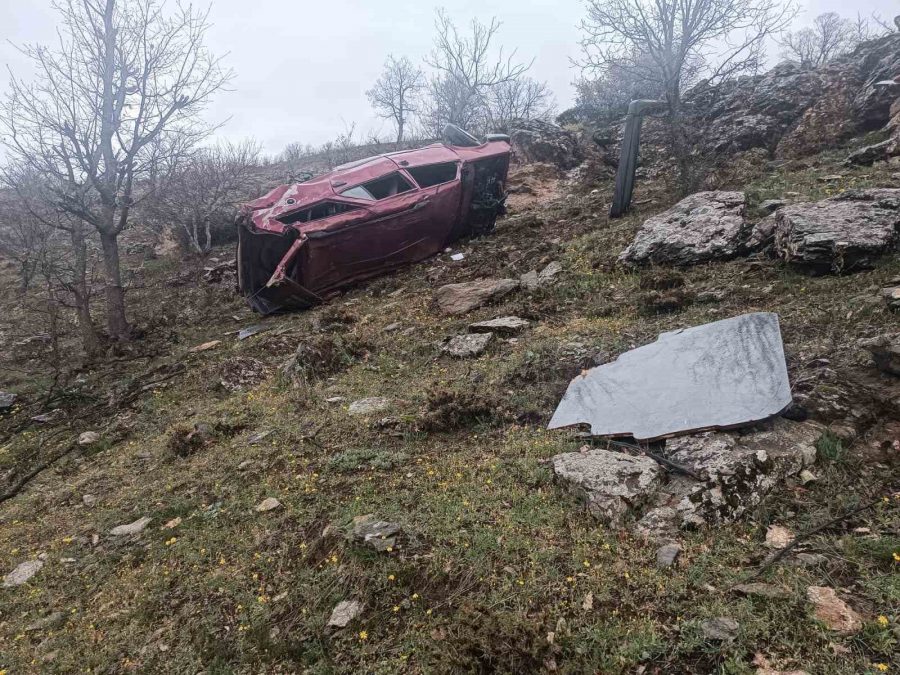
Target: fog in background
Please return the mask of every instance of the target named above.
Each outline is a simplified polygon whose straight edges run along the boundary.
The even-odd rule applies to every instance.
[[[550,85],[561,111],[574,102],[573,81],[577,74],[570,61],[578,57],[579,23],[585,12],[581,0],[466,0],[449,3],[424,0],[313,2],[306,0],[213,0],[211,7],[212,30],[206,42],[216,54],[227,54],[226,63],[237,73],[229,90],[218,95],[206,114],[211,122],[228,122],[216,135],[235,140],[251,136],[262,142],[265,151],[274,155],[290,142],[318,144],[334,138],[355,121],[360,137],[375,133],[384,139],[392,136],[390,123],[375,118],[364,93],[377,77],[389,52],[419,62],[431,49],[435,8],[444,6],[461,31],[473,16],[487,23],[495,15],[503,24],[496,41],[524,61],[535,60],[529,75]],[[5,92],[10,69],[19,76],[30,76],[28,66],[14,46],[26,42],[53,42],[57,17],[48,0],[1,0],[0,5],[0,91]],[[899,0],[862,0],[854,5],[838,0],[805,0],[794,27],[806,26],[816,15],[831,10],[848,17],[877,13],[890,22],[900,11]],[[772,61],[778,60],[779,48],[774,44],[769,55]]]

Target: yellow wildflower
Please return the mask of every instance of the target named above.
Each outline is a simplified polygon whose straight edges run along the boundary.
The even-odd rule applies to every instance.
[[[889,621],[886,616],[882,615],[881,615],[877,617],[877,622],[880,626],[885,627],[889,624]]]
[[[875,669],[881,672],[887,672],[889,668],[887,664],[881,663],[878,663],[874,664]]]
[[[363,641],[367,640],[368,636],[367,630],[363,630],[359,632],[359,641]]]
[[[388,578],[389,581],[394,581],[395,579],[395,575],[393,574],[389,574],[387,578]]]
[[[400,611],[400,606],[396,605],[394,607],[393,605],[392,611],[396,613]]]

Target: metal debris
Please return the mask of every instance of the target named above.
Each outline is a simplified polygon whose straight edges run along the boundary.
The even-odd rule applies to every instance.
[[[701,430],[731,428],[766,419],[783,411],[792,401],[778,319],[774,313],[751,313],[703,325],[661,334],[655,342],[622,354],[616,361],[586,371],[571,382],[548,427],[553,429],[581,423],[590,424],[593,435],[632,436],[639,440],[649,440]]]

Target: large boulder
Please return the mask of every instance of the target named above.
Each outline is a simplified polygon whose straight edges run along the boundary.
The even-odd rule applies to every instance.
[[[776,215],[774,239],[776,252],[781,258],[797,267],[815,274],[842,273],[872,266],[876,258],[897,248],[900,238],[900,189],[874,188],[848,191],[835,197],[817,202],[791,205],[780,209]]]
[[[540,120],[515,120],[510,125],[510,137],[514,154],[520,161],[548,163],[563,169],[570,169],[580,163],[582,156],[576,135],[552,123]]]
[[[678,265],[690,265],[712,260],[733,258],[741,251],[743,243],[747,238],[749,225],[745,219],[746,201],[744,192],[713,191],[696,193],[687,197],[668,210],[646,220],[638,232],[635,239],[619,257],[620,261],[632,264],[660,263]]]

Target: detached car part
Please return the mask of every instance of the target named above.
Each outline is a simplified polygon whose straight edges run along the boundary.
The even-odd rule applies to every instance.
[[[497,217],[504,213],[510,146],[507,136],[493,135],[483,143],[450,124],[444,131],[447,142],[433,144],[420,149],[394,152],[345,164],[322,176],[300,183],[281,185],[260,198],[242,205],[238,219],[238,285],[252,307],[262,314],[309,307],[344,286],[429,257],[460,238],[492,231]]]

